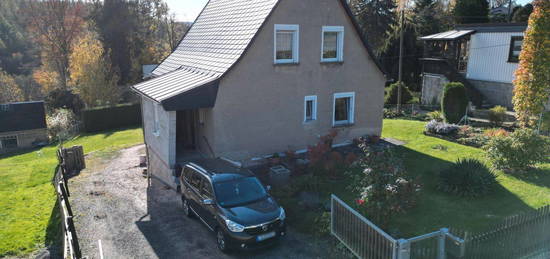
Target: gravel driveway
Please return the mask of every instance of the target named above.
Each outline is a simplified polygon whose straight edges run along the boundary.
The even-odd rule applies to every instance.
[[[99,239],[101,241],[104,258],[326,258],[327,252],[319,242],[314,242],[312,238],[295,232],[289,229],[288,234],[278,245],[266,250],[251,252],[234,252],[227,256],[218,251],[215,245],[215,237],[198,219],[189,219],[183,216],[180,199],[175,192],[153,179],[148,187],[147,179],[141,176],[141,170],[138,166],[140,155],[145,153],[145,146],[141,145],[115,152],[91,154],[87,158],[88,168],[70,180],[71,202],[75,216],[76,226],[83,255],[89,258],[99,258]]]

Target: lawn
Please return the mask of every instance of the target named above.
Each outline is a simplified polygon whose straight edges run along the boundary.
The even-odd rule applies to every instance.
[[[485,197],[473,199],[461,198],[441,192],[437,190],[438,172],[447,167],[459,158],[471,157],[485,161],[483,150],[423,135],[425,122],[408,120],[384,120],[383,137],[398,139],[407,143],[403,146],[397,147],[397,151],[404,159],[405,168],[414,176],[418,176],[423,186],[419,198],[417,206],[403,214],[395,215],[392,219],[390,225],[384,228],[396,237],[408,237],[428,233],[443,227],[450,227],[473,232],[483,231],[508,216],[528,211],[550,204],[550,164],[542,165],[539,170],[528,173],[521,177],[506,174],[502,172],[497,172],[499,185],[493,193]],[[294,225],[297,229],[307,232],[319,232],[320,229],[316,221],[327,220],[319,218],[320,212],[303,210],[294,198],[284,197],[281,202],[285,206],[289,207],[289,224]],[[326,183],[320,189],[322,199],[328,200],[332,192],[353,206],[357,196],[347,187],[353,183],[347,179],[341,182]],[[446,148],[433,148],[437,146]]]
[[[27,254],[41,247],[48,246],[57,240],[59,232],[57,213],[54,209],[56,202],[55,195],[51,181],[57,161],[56,154],[57,146],[49,146],[41,149],[7,156],[0,156],[0,174],[1,178],[0,187],[0,257]],[[80,136],[66,143],[65,146],[82,145],[86,153],[97,151],[107,151],[119,149],[142,143],[143,139],[141,128],[135,128]]]

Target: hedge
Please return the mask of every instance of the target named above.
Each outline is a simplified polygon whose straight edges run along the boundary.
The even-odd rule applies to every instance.
[[[94,132],[108,130],[125,127],[136,126],[140,125],[141,121],[141,109],[140,104],[126,104],[113,107],[106,107],[83,110],[81,113],[82,119],[82,132]]]

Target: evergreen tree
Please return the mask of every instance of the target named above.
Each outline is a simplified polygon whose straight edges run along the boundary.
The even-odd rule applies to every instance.
[[[526,4],[525,6],[517,8],[518,9],[513,12],[513,16],[512,21],[515,22],[527,22],[531,13],[533,12],[533,5],[531,4]]]
[[[489,20],[489,3],[485,0],[457,0],[454,8],[453,13],[455,20],[456,24],[481,23],[487,23]]]
[[[383,50],[387,40],[388,34],[393,25],[397,24],[397,18],[396,11],[397,7],[394,0],[351,0],[350,5],[360,25],[364,35],[368,38],[369,43],[373,48],[376,54],[379,55]]]
[[[533,126],[536,118],[540,113],[544,111],[544,106],[549,103],[550,93],[550,14],[550,1],[546,0],[536,0],[533,2],[534,10],[529,19],[529,24],[524,37],[523,44],[519,59],[519,66],[515,73],[516,77],[514,81],[514,93],[513,102],[517,117],[523,126]]]

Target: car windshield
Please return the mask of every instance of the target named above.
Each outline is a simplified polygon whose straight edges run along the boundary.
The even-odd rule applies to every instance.
[[[267,195],[266,191],[262,185],[256,177],[246,177],[228,181],[220,182],[214,184],[217,202],[223,207],[232,207],[260,200],[266,197]]]

